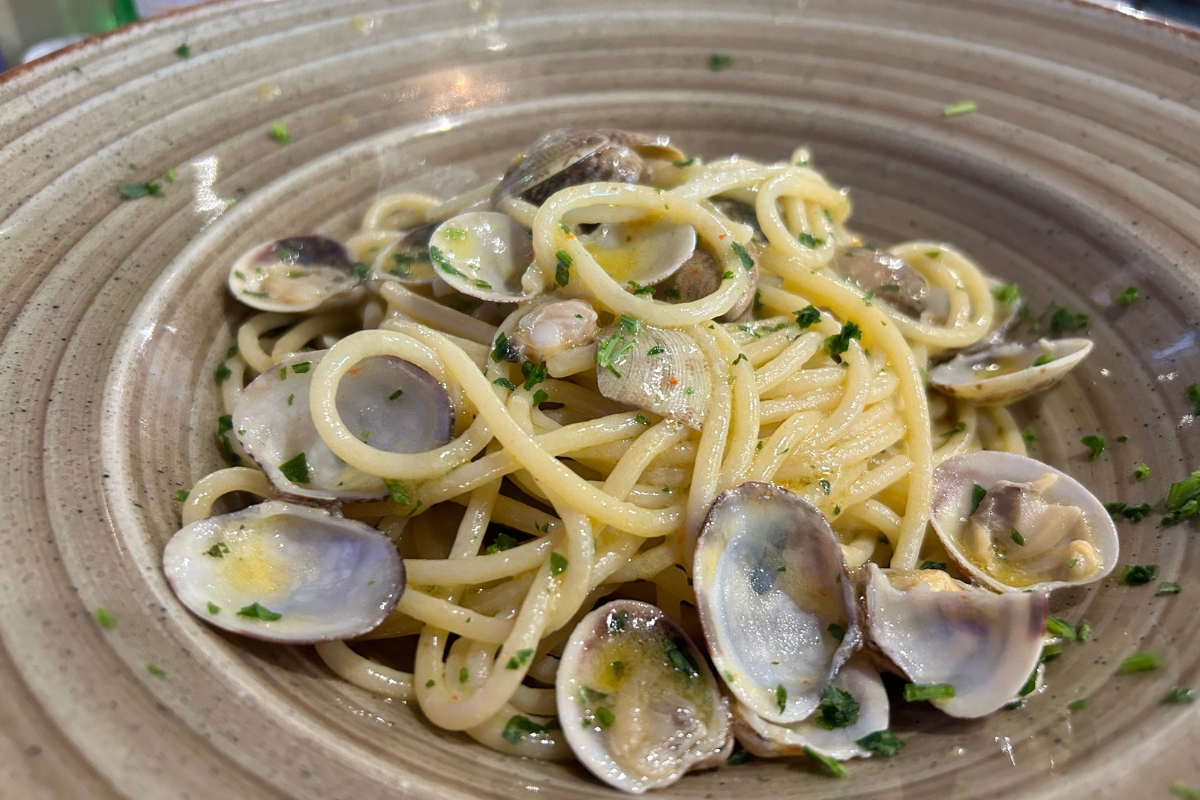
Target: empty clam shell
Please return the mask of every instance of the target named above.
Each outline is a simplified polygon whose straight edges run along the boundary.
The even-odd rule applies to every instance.
[[[344,639],[368,633],[389,615],[404,589],[404,566],[390,538],[363,523],[336,516],[325,510],[269,500],[241,511],[201,520],[183,527],[167,543],[163,556],[164,572],[174,592],[190,611],[212,625],[253,638],[297,644]]]
[[[334,240],[318,236],[303,236],[277,240],[255,247],[239,258],[230,270],[227,284],[234,297],[249,306],[264,311],[289,312],[306,312],[354,301],[361,293],[358,289],[366,275],[365,267],[357,270],[347,250]]]
[[[529,297],[521,282],[532,261],[532,239],[529,231],[508,215],[496,212],[468,212],[452,218],[440,224],[430,237],[430,257],[438,276],[459,292],[485,300],[500,302],[519,302]]]
[[[566,740],[581,763],[605,783],[633,794],[673,784],[688,770],[715,766],[724,761],[732,750],[728,707],[706,662],[680,627],[655,606],[632,600],[615,600],[587,614],[574,629],[563,653],[556,680],[558,714]]]
[[[891,571],[867,564],[866,601],[868,634],[873,645],[891,660],[915,685],[947,685],[953,688],[953,696],[930,700],[943,712],[956,717],[976,718],[994,712],[1014,699],[1040,661],[1049,597],[1041,591],[999,594],[955,581],[940,570]]]
[[[309,407],[309,392],[312,376],[325,350],[297,354],[257,377],[240,395],[231,414],[239,442],[261,467],[278,491],[287,496],[317,500],[351,500],[384,497],[388,492],[382,480],[351,467],[334,454],[317,433]],[[414,453],[435,449],[451,441],[454,425],[453,409],[444,387],[427,372],[408,362],[387,355],[364,359],[340,382],[337,409],[348,428],[373,447],[391,452]]]
[[[597,355],[597,382],[600,393],[605,397],[637,407],[647,408],[662,416],[675,419],[697,430],[701,428],[712,387],[712,381],[708,361],[698,344],[685,334],[674,330],[655,328],[626,317],[627,321],[611,326],[600,333]]]
[[[948,459],[935,470],[930,522],[949,555],[975,579],[997,591],[1044,590],[1093,582],[1106,576],[1116,565],[1119,549],[1118,530],[1101,502],[1077,481],[1053,467],[1027,457],[1005,452],[979,451]]]
[[[395,280],[407,286],[422,286],[432,284],[437,277],[430,256],[430,239],[437,226],[433,224],[428,224],[404,232],[379,252],[373,266],[375,277],[387,280]]]
[[[1059,381],[1089,354],[1094,344],[1088,339],[1074,338],[1054,340],[1039,339],[1035,344],[1006,343],[974,353],[965,352],[933,369],[929,375],[930,385],[942,393],[971,402],[990,405],[1012,403],[1050,387]]]
[[[855,600],[840,546],[822,512],[799,496],[772,484],[752,482],[721,494],[708,512],[697,543],[693,578],[699,616],[713,661],[734,696],[759,716],[774,723],[796,723],[808,717],[821,703],[821,693],[861,643],[854,612]]]
[[[494,195],[497,200],[510,196],[518,196],[536,205],[542,204],[549,196],[566,187],[599,181],[633,183],[640,182],[645,168],[643,157],[682,160],[685,154],[669,145],[669,138],[609,129],[593,130],[561,129],[548,132],[538,139],[518,162],[506,172]]]
[[[633,283],[639,286],[647,286],[659,283],[677,272],[696,250],[696,233],[692,225],[659,219],[642,219],[633,221],[601,224],[589,234],[580,234],[579,240],[607,274],[623,286]]]
[[[852,723],[831,714],[823,714],[820,706],[816,715],[800,722],[786,725],[768,722],[741,702],[734,705],[734,733],[743,747],[754,755],[766,758],[803,754],[809,748],[824,756],[838,760],[869,757],[873,754],[856,742],[874,732],[886,730],[889,724],[889,702],[886,690],[878,672],[870,666],[862,656],[857,656],[846,663],[829,685],[833,689],[848,693],[856,704]]]

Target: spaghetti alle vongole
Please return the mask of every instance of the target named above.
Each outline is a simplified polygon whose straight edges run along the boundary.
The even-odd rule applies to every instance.
[[[737,741],[760,757],[805,752],[841,772],[838,760],[896,752],[878,669],[896,670],[951,715],[979,716],[1012,701],[1035,674],[1043,638],[1026,633],[1045,614],[1048,589],[1102,578],[1116,562],[1116,531],[1093,496],[1065,475],[1028,457],[1016,423],[1003,404],[1055,382],[1091,348],[1086,340],[1023,342],[1016,334],[1020,298],[946,243],[914,240],[876,251],[847,229],[851,203],[797,152],[788,163],[691,159],[664,140],[616,131],[555,131],[536,142],[500,180],[447,200],[408,193],[379,198],[345,246],[313,235],[271,242],[237,260],[229,279],[235,297],[256,308],[217,370],[223,406],[217,441],[234,466],[207,475],[192,488],[163,565],[187,607],[212,624],[270,640],[313,643],[334,674],[369,691],[415,702],[431,722],[513,755],[579,759],[604,781],[632,792],[667,785],[691,768],[719,765]],[[245,491],[266,501],[234,514],[211,516],[216,500]],[[967,636],[991,662],[956,663],[946,638]],[[382,641],[406,663],[379,657]],[[376,557],[381,541],[402,560]]]

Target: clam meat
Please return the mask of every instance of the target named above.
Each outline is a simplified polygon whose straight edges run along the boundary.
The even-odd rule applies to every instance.
[[[175,594],[194,615],[217,627],[257,639],[297,644],[345,639],[365,634],[380,624],[396,606],[405,585],[403,564],[392,541],[385,534],[360,522],[335,515],[326,510],[268,500],[241,511],[196,521],[180,529],[167,543],[163,556],[164,572]]]
[[[632,600],[615,600],[589,613],[577,624],[563,652],[556,679],[557,712],[566,739],[580,763],[608,785],[634,794],[673,784],[687,771],[720,765],[732,750],[728,705],[704,659],[681,628],[655,606]]]
[[[912,317],[919,318],[929,308],[931,291],[927,280],[905,260],[886,251],[868,247],[852,247],[839,250],[832,263],[833,270],[875,298]]]
[[[511,350],[514,342],[519,349],[518,360],[528,359],[536,363],[569,349],[590,344],[595,340],[597,332],[597,314],[589,302],[581,299],[555,300],[539,304],[519,319],[509,340]]]

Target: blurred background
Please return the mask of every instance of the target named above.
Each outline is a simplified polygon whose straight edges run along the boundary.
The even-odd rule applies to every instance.
[[[93,34],[111,30],[138,20],[152,17],[174,9],[199,4],[200,0],[0,0],[0,71],[37,58]],[[1200,26],[1200,0],[1094,0],[1099,4],[1135,13],[1146,12]]]

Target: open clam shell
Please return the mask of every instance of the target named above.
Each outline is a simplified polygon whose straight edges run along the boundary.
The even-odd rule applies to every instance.
[[[430,257],[430,239],[437,226],[433,224],[427,224],[404,232],[380,251],[373,264],[374,276],[379,279],[394,280],[406,286],[429,286],[438,278]]]
[[[504,213],[475,211],[458,215],[440,224],[431,235],[429,251],[433,266],[438,276],[457,291],[484,300],[505,303],[521,302],[529,297],[522,280],[531,265],[533,248],[531,234],[515,220]]]
[[[1048,607],[1048,593],[1041,591],[999,594],[958,582],[939,570],[892,571],[868,563],[865,594],[867,627],[870,641],[914,684],[952,686],[953,696],[930,701],[950,716],[973,718],[984,716],[1013,701],[1040,661]]]
[[[514,345],[518,348],[517,357],[522,360],[528,359],[536,363],[569,349],[590,344],[596,339],[598,314],[586,299],[555,299],[545,295],[537,300],[549,300],[540,303],[523,315],[517,322],[509,339],[510,351]]]
[[[712,388],[711,372],[707,359],[697,343],[683,332],[652,327],[637,320],[627,319],[602,331],[598,337],[597,366],[597,383],[600,393],[607,398],[638,407],[647,408],[662,416],[677,420],[697,430],[701,429]]]
[[[291,497],[325,501],[369,499],[386,496],[388,490],[381,479],[355,469],[337,457],[321,438],[313,422],[309,401],[310,380],[325,350],[295,354],[253,380],[240,395],[231,414],[238,439],[280,493]],[[430,374],[407,361],[388,356],[366,358],[340,382],[337,409],[348,428],[373,447],[391,452],[414,453],[435,449],[451,441],[454,427],[453,410],[446,389]]]
[[[935,469],[931,522],[946,551],[971,577],[997,591],[1046,590],[1095,582],[1109,574],[1117,562],[1119,546],[1117,528],[1101,502],[1077,481],[1060,471],[1034,459],[1006,452],[980,451],[950,458]]]
[[[842,727],[833,727],[818,715],[797,723],[784,725],[768,722],[740,702],[733,707],[735,736],[745,749],[757,756],[765,758],[804,754],[809,748],[824,756],[838,760],[870,757],[873,753],[856,743],[869,734],[888,729],[890,712],[888,695],[879,673],[860,656],[855,656],[841,669],[830,685],[834,688],[849,694],[858,705],[853,722]]]
[[[964,352],[933,369],[929,375],[930,385],[940,392],[967,401],[988,405],[1012,403],[1053,386],[1090,353],[1094,344],[1088,339],[1073,338],[1054,340],[1041,339],[1032,344],[1007,343],[976,352]]]
[[[404,567],[394,545],[386,535],[362,523],[336,516],[325,510],[269,500],[241,511],[194,522],[180,529],[167,543],[163,556],[164,571],[173,591],[190,611],[212,625],[253,638],[299,645],[361,636],[379,625],[392,611],[404,589]]]
[[[555,681],[558,714],[566,740],[581,763],[605,783],[633,794],[673,784],[687,771],[721,764],[732,750],[728,705],[704,659],[681,628],[655,606],[632,600],[616,600],[589,613],[576,626],[564,650]]]
[[[255,247],[239,258],[231,268],[228,279],[229,290],[237,300],[259,310],[281,312],[306,312],[352,302],[361,295],[360,285],[365,276],[365,269],[357,270],[347,250],[334,240],[318,236],[300,236],[277,240]]]
[[[855,615],[855,599],[839,543],[822,512],[801,497],[771,484],[752,482],[721,494],[709,511],[698,538],[693,575],[697,609],[714,664],[735,697],[759,716],[774,723],[796,723],[808,717],[821,703],[821,693],[861,643]]]
[[[645,218],[629,222],[603,223],[590,233],[579,235],[578,239],[607,274],[623,286],[633,283],[642,286],[654,285],[677,273],[696,250],[697,236],[691,225],[661,219]]]

